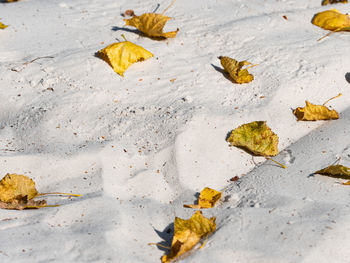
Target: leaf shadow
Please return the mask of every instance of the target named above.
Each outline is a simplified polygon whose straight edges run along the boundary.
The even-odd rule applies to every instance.
[[[214,65],[215,64],[211,64],[211,65],[214,69],[222,74],[223,74],[223,76],[227,79],[232,82],[232,81],[228,72],[227,72],[223,69],[219,67]]]
[[[349,72],[345,74],[345,78],[348,83],[350,83],[350,72]]]
[[[163,41],[167,39],[168,38],[162,37],[152,37],[148,36],[142,32],[136,29],[132,29],[123,27],[113,26],[112,29],[114,31],[123,31],[125,32],[134,33],[140,36],[141,37],[147,37],[153,40],[159,41]]]
[[[160,231],[154,228],[155,231],[159,237],[163,239],[161,242],[159,242],[157,243],[163,246],[170,247],[171,245],[174,233],[174,223],[170,223],[169,225],[165,227],[163,231]],[[167,248],[162,247],[158,246],[158,250],[159,249],[165,252],[165,253],[169,251]]]

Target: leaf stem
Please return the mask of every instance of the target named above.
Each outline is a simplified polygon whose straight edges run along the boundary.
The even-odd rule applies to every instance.
[[[177,1],[175,0],[160,14],[162,15]]]
[[[155,245],[163,248],[168,249],[170,250],[171,248],[167,246],[161,245],[163,244],[155,243],[148,243],[148,245]]]
[[[38,193],[40,194],[36,195],[37,198],[37,196],[52,195],[65,195],[69,196],[78,197],[82,196],[82,195],[67,193],[51,192],[53,193]]]
[[[328,102],[341,96],[342,96],[342,93],[339,93],[338,95],[329,99],[325,102],[324,101],[323,106],[328,103]]]
[[[344,29],[345,28],[339,28],[333,31],[328,32],[328,33],[316,41],[320,41],[329,36],[335,33]]]
[[[250,66],[244,69],[246,69],[246,70],[253,67],[258,66],[260,64],[255,64]]]
[[[286,166],[278,162],[271,158],[267,158],[267,159],[272,161],[280,166],[285,169],[288,168]]]

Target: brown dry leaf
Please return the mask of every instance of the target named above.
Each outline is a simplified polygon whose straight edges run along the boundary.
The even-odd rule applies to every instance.
[[[227,141],[233,146],[241,147],[256,155],[261,156],[274,156],[278,154],[278,141],[279,139],[277,135],[271,131],[271,129],[267,126],[265,121],[255,121],[240,126],[232,131]]]
[[[135,16],[129,19],[124,19],[125,23],[126,21],[126,26],[132,26],[136,28],[140,31],[142,32],[149,37],[158,38],[174,38],[179,30],[178,28],[176,31],[168,32],[163,32],[163,29],[167,21],[171,19],[171,18],[160,14],[150,13],[146,13],[139,16]]]
[[[246,61],[242,61],[240,62],[236,60],[229,57],[223,56],[221,56],[217,58],[219,58],[222,66],[224,67],[225,71],[229,73],[231,80],[235,83],[241,84],[250,82],[254,79],[253,75],[248,72],[248,69],[257,65],[253,65],[250,62]],[[250,66],[246,68],[244,70],[243,67],[249,65],[252,65]]]
[[[348,0],[323,0],[322,2],[322,6],[330,4],[344,3],[348,3]]]
[[[34,201],[36,200],[28,200],[28,198],[26,197],[21,198],[23,199],[17,200],[13,200],[13,201],[8,203],[0,201],[0,208],[3,209],[21,210],[26,209],[37,209],[45,207],[47,207],[47,202],[44,200]]]
[[[350,31],[350,18],[347,14],[343,14],[341,13],[336,9],[333,9],[325,11],[315,14],[315,15],[312,20],[313,24],[327,30],[336,31],[334,32],[343,31]]]
[[[126,10],[124,13],[124,17],[127,16],[135,16],[135,14],[133,10],[129,9],[130,10]]]
[[[103,49],[99,51],[99,55],[113,68],[115,72],[122,76],[125,70],[134,63],[145,60],[149,58],[153,57],[153,54],[142,47],[135,44],[126,40],[122,42],[112,44]]]
[[[197,205],[184,205],[184,207],[189,208],[199,209],[206,208],[210,208],[214,207],[217,202],[218,201],[219,201],[222,195],[222,192],[217,191],[213,189],[206,187],[200,192],[200,194]]]
[[[190,219],[186,220],[176,217],[174,224],[174,234],[170,251],[168,255],[164,255],[162,258],[163,263],[171,261],[177,259],[186,252],[190,251],[195,245],[199,243],[201,239],[206,237],[210,234],[216,230],[215,217],[212,217],[209,219],[203,216],[201,211],[196,211]]]
[[[326,106],[322,105],[315,105],[307,101],[305,101],[306,105],[305,107],[299,107],[295,109],[293,113],[297,117],[298,121],[308,121],[325,120],[338,119],[339,115],[337,111],[328,109]]]

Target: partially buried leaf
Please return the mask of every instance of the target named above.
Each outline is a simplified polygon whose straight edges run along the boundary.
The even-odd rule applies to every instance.
[[[219,58],[222,65],[226,72],[228,72],[232,81],[239,84],[247,83],[251,82],[254,78],[253,75],[248,72],[248,68],[250,68],[254,66],[256,66],[251,63],[247,61],[242,61],[240,62],[236,60],[229,57],[224,56],[220,56]],[[243,68],[243,67],[248,65],[252,65],[251,66],[244,69]]]
[[[44,200],[34,201],[36,200],[28,200],[28,198],[27,197],[23,197],[23,198],[6,203],[7,202],[1,202],[0,200],[0,208],[5,209],[19,210],[28,209],[36,209],[40,208],[45,207],[47,206],[47,202]]]
[[[350,31],[350,18],[348,15],[340,13],[337,9],[332,9],[330,10],[325,11],[315,14],[315,15],[312,20],[313,24],[327,30],[336,31]]]
[[[201,239],[206,237],[210,234],[216,230],[215,217],[212,217],[209,219],[203,216],[201,211],[196,211],[190,219],[186,220],[176,217],[174,224],[174,234],[171,247],[169,254],[162,257],[162,263],[169,262],[178,258],[186,252],[192,249],[195,245],[199,243]]]
[[[342,3],[348,3],[348,0],[323,0],[322,3],[323,7],[325,5],[331,4]]]
[[[7,26],[8,28],[8,26],[0,22],[0,29],[5,29]]]
[[[163,32],[163,29],[167,21],[171,19],[171,18],[160,14],[150,13],[146,13],[139,16],[133,16],[132,18],[123,20],[126,22],[126,26],[132,26],[138,29],[138,30],[142,32],[149,37],[160,38],[174,38],[179,30],[178,28],[176,31],[168,32]]]
[[[299,107],[295,109],[293,113],[297,118],[299,120],[304,121],[308,121],[325,120],[338,119],[339,115],[337,111],[328,109],[326,106],[322,105],[315,105],[307,101],[305,101],[306,105],[305,107]]]
[[[206,208],[210,208],[214,207],[218,200],[220,200],[222,194],[223,193],[207,187],[205,187],[200,193],[199,199],[197,205],[184,205],[184,207],[198,209]]]
[[[315,174],[319,174],[329,176],[331,177],[345,179],[350,180],[350,168],[347,167],[342,165],[332,165],[325,168],[315,172]],[[342,184],[346,185],[350,185],[350,181],[347,182]]]
[[[265,121],[255,121],[240,126],[232,131],[227,141],[230,142],[232,146],[242,147],[252,153],[256,155],[263,156],[274,156],[278,154],[278,136],[267,126]]]
[[[154,56],[153,54],[142,47],[128,41],[123,41],[125,42],[114,43],[99,51],[99,55],[113,68],[115,72],[122,76],[125,70],[131,65],[136,62],[142,61]]]

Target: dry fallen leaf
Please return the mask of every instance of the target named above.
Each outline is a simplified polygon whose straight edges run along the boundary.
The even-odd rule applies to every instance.
[[[336,178],[349,179],[350,181],[350,168],[347,167],[342,165],[332,165],[317,171],[316,170],[315,174],[327,175],[328,176]]]
[[[328,109],[325,105],[328,102],[333,99],[340,97],[342,95],[340,92],[340,94],[328,100],[322,105],[315,105],[307,101],[305,101],[306,105],[305,107],[299,107],[295,109],[293,113],[297,118],[298,120],[307,121],[325,120],[338,119],[339,115],[337,111]]]
[[[278,136],[267,126],[265,121],[255,121],[240,126],[232,131],[227,141],[231,143],[231,145],[243,148],[256,155],[263,156],[274,156],[278,154]]]
[[[135,16],[135,14],[133,10],[129,9],[124,12],[124,17],[127,16]]]
[[[220,200],[221,196],[222,196],[222,192],[217,191],[213,189],[206,187],[200,192],[200,194],[197,205],[184,205],[184,207],[198,209],[206,208],[210,208],[214,207],[218,200]]]
[[[15,174],[6,174],[0,182],[0,208],[7,209],[14,209],[18,210],[48,207],[46,201],[42,200],[38,201],[31,200],[38,196],[47,195],[45,194],[39,194],[35,186],[35,182],[27,176]],[[57,194],[75,196],[79,196],[79,195],[60,193],[47,193],[50,194]]]
[[[174,38],[179,30],[178,28],[176,31],[168,32],[163,32],[163,29],[167,21],[171,19],[171,18],[160,14],[150,13],[146,13],[139,16],[133,16],[132,18],[123,20],[126,22],[126,26],[131,26],[135,27],[149,37],[160,38]]]
[[[322,6],[330,4],[344,3],[348,3],[348,0],[323,0],[322,2]]]
[[[254,78],[248,71],[248,69],[257,65],[253,65],[250,62],[246,61],[242,61],[240,62],[234,59],[224,56],[225,57],[220,56],[219,58],[222,66],[224,67],[225,71],[229,73],[230,76],[232,81],[239,84],[247,83],[251,82]],[[242,68],[247,65],[252,65],[249,67],[243,69]]]
[[[334,119],[338,119],[339,117],[337,111],[328,109],[326,106],[320,105],[315,105],[307,101],[305,101],[306,105],[305,107],[299,107],[293,111],[294,114],[297,118],[299,120],[306,121],[327,120]]]
[[[36,195],[37,197],[38,193],[35,187],[35,182],[27,176],[15,174],[6,174],[0,182],[0,201],[6,203],[11,202],[15,200],[19,200],[24,197],[28,197],[28,200],[33,199]]]
[[[169,254],[162,257],[162,263],[169,262],[178,258],[183,254],[188,251],[192,249],[195,245],[199,243],[201,239],[206,237],[210,234],[216,230],[215,217],[212,217],[209,219],[203,216],[201,211],[196,211],[190,219],[186,220],[176,217],[174,224],[174,234],[171,247]]]
[[[9,26],[7,25],[6,25],[0,22],[0,29],[4,29]]]
[[[347,167],[342,165],[332,165],[325,168],[315,172],[315,174],[319,174],[329,176],[335,178],[339,178],[343,179],[350,180],[350,168]],[[343,185],[350,185],[350,181],[346,181],[348,182],[343,183]]]
[[[154,56],[153,54],[142,47],[128,41],[122,41],[124,42],[115,43],[110,45],[103,49],[99,51],[99,55],[113,68],[115,72],[122,76],[125,70],[131,65],[136,62],[142,61]]]
[[[340,13],[337,9],[332,9],[330,10],[325,11],[315,14],[315,15],[312,20],[313,24],[327,30],[336,31],[350,31],[350,18],[348,15]]]

